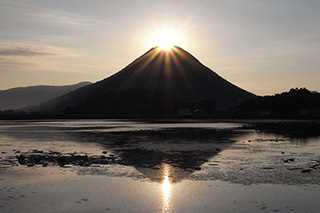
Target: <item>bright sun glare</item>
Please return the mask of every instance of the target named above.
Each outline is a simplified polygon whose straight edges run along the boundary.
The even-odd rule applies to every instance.
[[[161,31],[163,32],[159,32],[154,36],[153,41],[154,46],[158,46],[162,49],[168,50],[172,48],[175,45],[179,45],[179,36],[176,32],[168,31]]]

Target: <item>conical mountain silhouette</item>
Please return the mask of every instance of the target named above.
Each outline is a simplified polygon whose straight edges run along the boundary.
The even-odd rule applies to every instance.
[[[122,70],[107,78],[94,84],[84,87],[65,95],[40,105],[40,110],[52,111],[61,110],[68,106],[76,106],[85,101],[86,99],[100,96],[104,94],[132,90],[141,90],[146,91],[150,94],[154,93],[167,95],[174,98],[178,101],[186,103],[194,103],[205,100],[214,100],[217,107],[224,108],[228,108],[238,104],[247,99],[256,96],[236,86],[224,79],[214,72],[202,64],[193,56],[181,48],[176,46],[169,50],[162,50],[158,47],[153,48],[134,61]]]

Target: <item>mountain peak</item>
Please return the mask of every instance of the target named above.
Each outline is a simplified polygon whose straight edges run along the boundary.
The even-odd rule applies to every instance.
[[[171,49],[165,50],[158,47],[154,47],[135,60],[120,71],[111,76],[85,88],[73,92],[67,95],[52,101],[40,109],[42,110],[49,109],[62,109],[68,106],[76,106],[82,103],[89,98],[102,96],[105,97],[105,94],[116,93],[123,91],[145,91],[144,94],[159,96],[162,94],[167,97],[171,97],[181,102],[188,103],[196,103],[200,101],[215,101],[217,108],[229,108],[247,99],[254,97],[254,95],[236,86],[224,79],[204,65],[196,58],[182,48],[174,45]]]
[[[176,97],[181,101],[190,102],[195,102],[206,99],[213,99],[218,101],[218,105],[229,107],[242,101],[253,95],[237,87],[224,79],[204,65],[192,55],[180,47],[175,46],[168,50],[164,50],[158,47],[151,48],[151,49],[119,72],[107,79],[105,83],[112,81],[117,81],[119,84],[113,89],[117,90],[132,89],[144,89],[154,91],[158,91],[167,93]],[[230,94],[233,98],[230,99]]]

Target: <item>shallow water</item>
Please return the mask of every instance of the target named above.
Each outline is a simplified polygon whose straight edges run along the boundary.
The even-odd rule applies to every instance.
[[[110,120],[75,120],[49,121],[0,121],[0,212],[179,212],[318,212],[320,205],[318,201],[320,193],[320,137],[291,138],[283,135],[240,129],[242,122],[172,121],[153,122]],[[23,160],[18,156],[24,156]]]

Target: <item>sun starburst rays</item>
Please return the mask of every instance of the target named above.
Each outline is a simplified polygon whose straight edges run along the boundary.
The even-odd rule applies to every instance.
[[[177,31],[166,29],[162,29],[154,34],[152,37],[152,46],[157,46],[162,50],[168,50],[172,49],[175,45],[180,45],[181,43],[181,37]]]
[[[180,85],[184,82],[185,87],[196,93],[192,85],[188,70],[190,67],[186,70],[185,64],[191,63],[181,48],[174,46],[168,50],[164,50],[159,47],[153,48],[143,56],[135,61],[129,65],[127,69],[131,70],[131,74],[127,76],[127,77],[119,87],[119,89],[127,89],[132,87],[138,89],[148,88],[149,91],[160,91],[166,94],[175,96],[181,93],[175,90],[175,85]],[[165,105],[170,105],[170,100],[164,100]],[[140,85],[132,83],[138,79]]]

